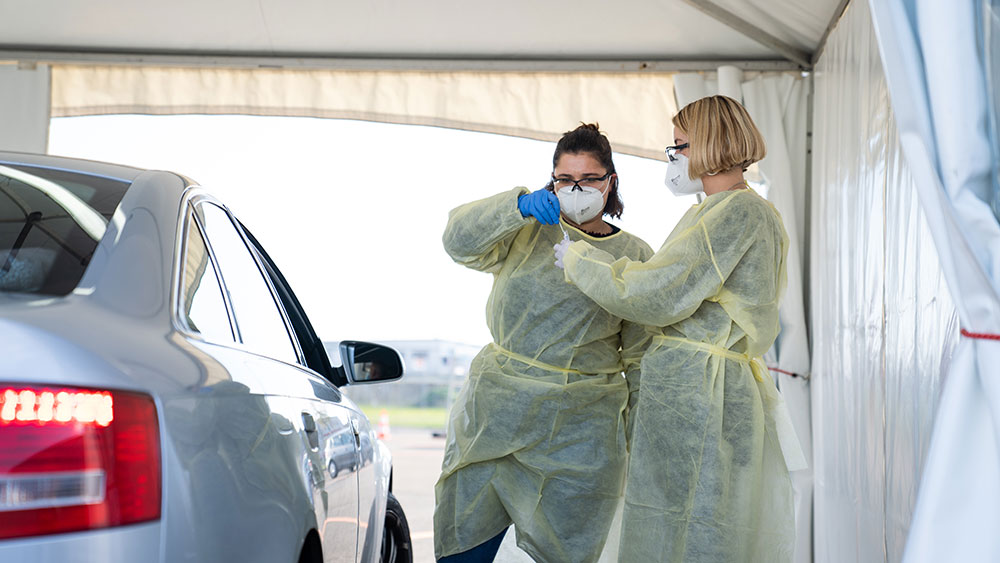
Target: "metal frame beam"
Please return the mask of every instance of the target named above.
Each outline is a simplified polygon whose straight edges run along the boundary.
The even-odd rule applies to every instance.
[[[817,63],[825,48],[828,39],[830,35],[835,28],[846,11],[851,0],[841,0],[839,4],[833,13],[827,27],[818,44],[811,61],[814,66]]]
[[[781,40],[764,30],[753,25],[710,0],[683,0],[688,4],[747,37],[771,49],[780,54],[786,59],[796,64],[799,69],[809,71],[812,67],[812,58],[811,54]]]
[[[266,53],[216,53],[137,51],[100,51],[81,49],[52,50],[0,45],[0,62],[7,61],[22,64],[92,64],[246,68],[258,68],[378,71],[432,71],[447,72],[470,71],[501,72],[579,72],[638,73],[713,71],[723,65],[733,65],[745,71],[798,71],[801,65],[783,59],[749,60],[693,59],[533,59],[344,57],[305,54],[282,56]]]

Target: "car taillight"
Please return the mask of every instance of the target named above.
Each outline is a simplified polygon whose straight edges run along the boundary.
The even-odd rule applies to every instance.
[[[0,539],[77,531],[123,525],[158,519],[160,515],[161,479],[158,425],[155,405],[151,397],[141,393],[70,388],[55,389],[31,386],[0,384]]]

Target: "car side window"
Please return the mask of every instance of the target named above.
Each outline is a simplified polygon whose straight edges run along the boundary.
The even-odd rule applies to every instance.
[[[291,363],[298,363],[298,357],[282,316],[269,287],[250,251],[227,213],[216,205],[205,203],[198,207],[204,222],[205,233],[217,261],[224,286],[228,293],[236,322],[236,331],[240,341],[256,353]]]
[[[181,320],[190,331],[199,333],[206,341],[220,343],[231,343],[235,341],[219,281],[205,243],[203,234],[193,216],[189,215],[185,244],[181,291]]]

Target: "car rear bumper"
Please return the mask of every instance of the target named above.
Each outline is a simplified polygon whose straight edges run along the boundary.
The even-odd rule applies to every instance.
[[[39,563],[88,563],[98,561],[107,563],[156,562],[161,561],[161,522],[152,522],[90,531],[22,538],[0,541],[0,562],[28,561]]]

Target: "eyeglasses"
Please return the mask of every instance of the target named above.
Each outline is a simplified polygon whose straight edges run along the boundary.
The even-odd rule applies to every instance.
[[[571,178],[557,178],[553,176],[551,181],[556,190],[559,190],[568,187],[584,187],[600,189],[602,188],[602,184],[609,179],[613,172],[608,172],[602,177],[584,178],[579,180],[575,180]]]
[[[665,152],[667,156],[670,161],[676,161],[676,154],[682,150],[689,148],[689,143],[684,143],[679,145],[669,146],[665,148]]]

